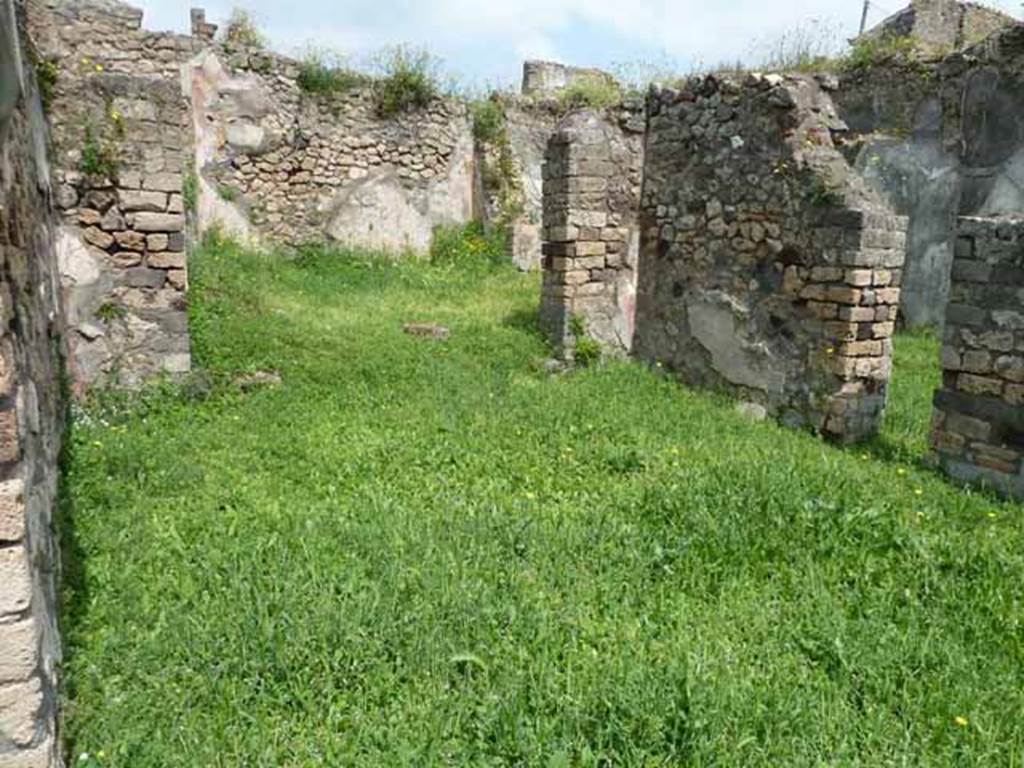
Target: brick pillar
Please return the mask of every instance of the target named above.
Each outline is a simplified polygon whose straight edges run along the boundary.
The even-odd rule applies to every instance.
[[[806,281],[798,294],[812,313],[824,321],[821,326],[828,372],[837,378],[825,380],[824,391],[827,414],[823,429],[825,433],[845,442],[856,442],[874,435],[881,425],[892,368],[892,339],[900,301],[907,219],[884,211],[839,210],[832,213],[826,226],[818,229],[821,264],[806,271]],[[838,264],[831,261],[831,253],[841,253]]]
[[[942,354],[943,387],[936,395],[931,441],[938,463],[953,479],[986,484],[1007,495],[1024,498],[1024,219],[960,218]]]
[[[192,8],[190,12],[191,26],[191,32],[192,36],[200,40],[207,41],[213,41],[218,28],[217,25],[207,23],[205,10],[201,8]]]
[[[543,186],[543,262],[544,270],[541,312],[542,325],[558,354],[572,360],[577,339],[581,332],[598,342],[606,353],[617,354],[628,353],[632,346],[635,311],[637,253],[639,240],[637,219],[642,161],[642,141],[635,127],[635,114],[612,116],[586,110],[569,116],[552,136],[546,155]]]

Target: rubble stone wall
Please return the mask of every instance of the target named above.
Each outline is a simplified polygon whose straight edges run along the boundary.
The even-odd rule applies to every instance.
[[[62,319],[45,121],[30,61],[35,53],[23,45],[24,5],[7,0],[0,0],[0,293],[0,765],[24,768],[46,768],[60,764],[57,728],[57,668],[60,658],[56,590],[59,556],[54,516],[57,494],[58,460],[64,423]]]
[[[1024,219],[962,217],[959,222],[951,292],[942,350],[943,388],[936,394],[932,444],[942,468],[957,480],[984,483],[1008,495],[1024,498]]]
[[[759,405],[793,427],[808,427],[846,442],[869,437],[880,425],[891,367],[892,337],[900,296],[906,223],[851,170],[832,142],[832,130],[842,128],[827,93],[810,77],[753,76],[741,81],[712,76],[688,81],[684,87],[653,92],[649,100],[635,351],[640,358],[666,366],[689,384],[726,391]]]
[[[67,3],[52,1],[34,6],[31,30],[56,78],[47,104],[52,132],[57,202],[64,218],[58,242],[69,330],[71,372],[78,393],[98,384],[137,385],[160,374],[179,374],[190,370],[190,353],[186,311],[187,272],[185,191],[191,143],[189,107],[181,86],[182,67],[204,43],[188,36],[142,30],[142,12],[116,3]]]
[[[585,336],[599,343],[607,353],[628,353],[632,347],[636,306],[636,273],[639,236],[637,221],[642,174],[644,121],[641,105],[605,113],[586,109],[567,116],[550,139],[543,172],[543,242],[544,266],[540,324],[560,355],[572,360],[578,341]]]
[[[326,240],[349,246],[395,251],[428,249],[435,226],[468,223],[474,216],[475,162],[471,121],[465,104],[453,99],[438,98],[425,107],[385,117],[378,112],[370,85],[359,85],[346,92],[331,94],[307,93],[298,85],[299,63],[277,55],[253,51],[220,50],[208,54],[192,67],[191,76],[201,193],[200,227],[204,229],[216,222],[266,242],[293,246]]]

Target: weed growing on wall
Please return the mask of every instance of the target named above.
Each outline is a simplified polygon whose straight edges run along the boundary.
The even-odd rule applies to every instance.
[[[235,8],[232,12],[224,31],[224,41],[234,47],[252,49],[264,49],[267,44],[266,38],[258,28],[251,14],[243,9]]]
[[[861,39],[855,42],[840,63],[840,67],[846,71],[870,68],[885,63],[909,63],[914,61],[918,51],[915,39],[911,36],[880,35]]]
[[[110,139],[102,135],[100,131],[91,120],[84,125],[79,170],[88,177],[112,179],[116,178],[119,165],[116,146]]]
[[[479,147],[484,150],[482,177],[484,188],[493,201],[498,213],[497,227],[504,229],[522,212],[525,205],[521,179],[507,134],[505,110],[499,95],[493,94],[489,99],[475,101],[471,107],[474,137]]]
[[[112,301],[106,301],[95,312],[96,317],[105,323],[110,323],[124,318],[127,314],[127,310],[122,304]]]
[[[224,184],[220,184],[217,189],[218,195],[220,199],[226,202],[233,202],[237,201],[239,194],[238,190],[234,187]]]
[[[345,93],[366,84],[370,77],[347,66],[344,57],[322,50],[310,50],[301,61],[297,83],[303,91],[310,94],[327,95]]]
[[[843,46],[841,30],[837,25],[826,20],[812,19],[766,41],[755,42],[752,48],[752,60],[756,62],[755,69],[773,72],[814,72],[829,71],[836,68],[837,57]]]
[[[56,89],[59,78],[59,65],[54,58],[47,57],[37,59],[35,63],[35,73],[41,101],[44,109],[48,111],[55,97]]]
[[[590,108],[600,109],[617,105],[622,102],[623,94],[621,86],[611,78],[594,74],[582,77],[558,92],[558,100],[561,109],[566,112],[577,109]]]
[[[473,122],[473,136],[479,142],[485,144],[494,144],[504,139],[506,123],[505,111],[497,98],[493,97],[476,101],[471,106]]]
[[[843,200],[842,192],[838,185],[829,182],[817,176],[815,176],[808,188],[807,193],[808,199],[813,205],[823,207],[836,205],[840,205]]]
[[[381,116],[392,116],[400,112],[426,107],[440,94],[439,62],[425,50],[406,46],[398,46],[385,50],[378,58],[376,66],[381,75],[373,82],[374,97]]]

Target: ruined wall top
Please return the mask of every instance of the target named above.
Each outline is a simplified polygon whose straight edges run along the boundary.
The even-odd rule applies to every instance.
[[[1015,19],[1007,14],[977,3],[954,0],[913,0],[909,6],[891,16],[859,37],[855,41],[875,39],[882,37],[913,37],[925,52],[947,52],[973,45],[999,29],[1016,23]]]
[[[547,61],[532,60],[524,62],[523,73],[522,94],[526,96],[550,94],[568,87],[578,82],[596,79],[614,83],[614,78],[609,74],[598,69],[568,66],[560,63]]]

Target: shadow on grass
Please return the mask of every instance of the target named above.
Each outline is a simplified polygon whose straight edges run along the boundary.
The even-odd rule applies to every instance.
[[[521,331],[539,338],[544,338],[540,325],[539,311],[535,308],[521,308],[511,311],[502,321],[502,326]]]
[[[59,460],[60,472],[54,522],[57,532],[61,555],[61,565],[59,589],[59,626],[66,667],[67,655],[72,645],[69,641],[75,634],[76,628],[82,625],[91,603],[87,577],[87,559],[76,532],[76,519],[75,500],[70,490],[67,478],[71,469],[75,464],[75,444],[73,439],[74,423],[70,413]],[[75,679],[67,674],[61,676],[61,697],[64,704],[75,699]]]

